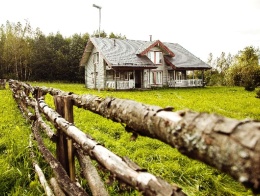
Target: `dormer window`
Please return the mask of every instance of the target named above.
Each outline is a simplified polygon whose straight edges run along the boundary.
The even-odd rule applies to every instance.
[[[148,54],[148,58],[155,64],[162,64],[162,52],[160,51],[149,51]]]

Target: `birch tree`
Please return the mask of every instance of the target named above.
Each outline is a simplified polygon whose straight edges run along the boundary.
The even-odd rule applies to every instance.
[[[30,69],[29,66],[31,59],[31,44],[32,38],[31,40],[32,33],[30,24],[27,21],[24,27],[23,26],[19,21],[17,24],[7,21],[4,29],[5,33],[5,40],[3,46],[2,60],[4,64],[6,69],[5,69],[7,77],[9,78],[13,78],[21,80],[27,80],[30,73]]]

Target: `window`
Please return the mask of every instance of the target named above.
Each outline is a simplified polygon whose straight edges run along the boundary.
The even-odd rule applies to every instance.
[[[115,72],[115,78],[120,78],[120,72],[116,71],[118,72]]]
[[[129,72],[129,79],[132,80],[134,79],[133,72]]]
[[[97,52],[98,53],[94,53],[93,56],[93,63],[95,64],[99,63],[99,53]]]
[[[93,85],[94,84],[97,76],[98,74],[98,72],[92,72],[91,75]]]
[[[162,62],[162,52],[158,51],[152,51],[148,52],[148,58],[155,64],[161,64]]]
[[[124,80],[128,80],[128,72],[124,72]]]
[[[151,84],[162,84],[162,78],[163,72],[161,71],[155,71],[150,73],[152,74],[151,80]]]
[[[178,80],[182,80],[182,72],[177,72],[177,78],[176,79]]]

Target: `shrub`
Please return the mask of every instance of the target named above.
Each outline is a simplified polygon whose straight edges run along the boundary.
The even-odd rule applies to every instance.
[[[258,90],[257,90],[256,94],[256,98],[260,98],[260,89]]]
[[[255,89],[255,84],[254,86],[253,82],[248,81],[245,85],[245,87],[244,85],[245,90],[250,91],[254,91]]]

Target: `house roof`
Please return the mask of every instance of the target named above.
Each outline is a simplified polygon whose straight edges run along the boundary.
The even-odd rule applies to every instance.
[[[117,39],[101,38],[91,37],[88,42],[85,49],[83,56],[81,60],[80,65],[85,65],[95,45],[97,50],[102,56],[109,65],[114,68],[130,67],[135,68],[147,68],[152,69],[157,67],[146,55],[149,50],[154,47],[158,47],[162,50],[164,54],[165,62],[169,65],[169,69],[210,69],[211,67],[198,58],[178,44],[162,42],[158,40],[154,41],[147,41],[131,40],[123,39],[125,40]]]
[[[85,64],[87,62],[93,47],[94,46],[96,47],[98,52],[100,52],[103,57],[108,64],[109,65],[114,68],[118,68],[123,66],[126,67],[150,68],[157,68],[157,66],[146,56],[139,56],[135,54],[138,49],[143,43],[142,41],[127,40],[102,38],[99,38],[91,37],[85,49],[83,56],[81,60],[81,65]]]
[[[173,58],[166,56],[165,55],[165,60],[168,65],[170,65],[170,68],[168,69],[186,69],[191,70],[206,69],[210,69],[211,67],[200,59],[184,48],[180,45],[176,43],[165,43],[164,41],[164,43],[170,50],[174,52],[175,56]]]

